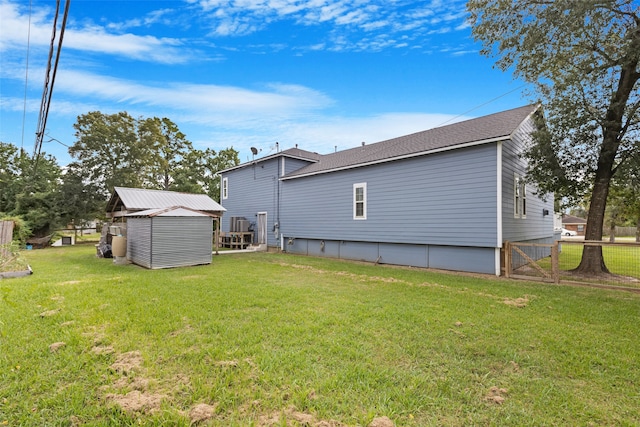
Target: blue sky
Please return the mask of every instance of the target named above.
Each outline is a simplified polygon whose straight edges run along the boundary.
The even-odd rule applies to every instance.
[[[259,148],[261,156],[273,152],[276,140],[282,150],[295,146],[322,154],[354,147],[363,142],[371,143],[457,121],[521,106],[531,101],[523,96],[524,86],[509,74],[493,68],[493,60],[479,55],[480,45],[472,40],[463,1],[357,0],[206,0],[162,1],[72,0],[51,104],[43,149],[64,164],[70,161],[66,146],[75,142],[73,125],[79,115],[95,110],[107,114],[126,111],[135,117],[169,117],[197,148],[223,149],[232,146],[238,150],[243,163],[251,157],[250,147]],[[54,0],[0,0],[0,141],[9,142],[33,152],[55,6]]]

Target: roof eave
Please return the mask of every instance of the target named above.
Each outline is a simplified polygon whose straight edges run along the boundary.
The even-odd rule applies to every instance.
[[[290,176],[285,176],[279,179],[283,181],[328,173],[358,168],[400,160],[417,157],[464,148],[481,145],[494,142],[509,140],[511,139],[511,135],[507,135],[498,137],[465,143],[423,151],[367,162],[329,169]]]

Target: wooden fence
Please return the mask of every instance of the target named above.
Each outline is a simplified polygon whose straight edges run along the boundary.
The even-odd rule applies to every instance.
[[[599,285],[628,287],[640,290],[640,244],[633,242],[614,242],[563,240],[548,244],[517,242],[505,242],[504,249],[504,277],[531,280],[535,280],[554,283],[567,282],[575,282]],[[605,264],[609,270],[610,274],[590,275],[581,273],[576,270],[580,263],[584,246],[594,246],[601,247]]]
[[[0,245],[11,243],[13,237],[14,221],[0,221]]]
[[[0,258],[3,259],[9,256],[10,252],[9,247],[12,241],[13,237],[14,221],[0,221]]]

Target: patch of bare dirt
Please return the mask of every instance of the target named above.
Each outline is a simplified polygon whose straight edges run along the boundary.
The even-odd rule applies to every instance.
[[[508,394],[508,390],[504,388],[500,388],[496,386],[492,386],[489,391],[485,397],[485,400],[491,403],[501,405],[505,400],[504,396]]]
[[[141,377],[135,377],[133,378],[124,376],[115,381],[113,385],[117,388],[121,388],[122,389],[127,388],[133,390],[143,391],[147,389],[151,380]]]
[[[147,414],[153,413],[159,410],[162,402],[167,396],[160,394],[153,394],[136,390],[134,390],[124,395],[116,394],[107,394],[105,398],[121,407],[124,412],[139,412]]]
[[[215,414],[216,406],[208,405],[209,404],[200,403],[191,408],[188,415],[191,422],[191,424],[196,424],[213,418]]]
[[[91,352],[98,355],[105,354],[111,354],[115,352],[114,348],[111,346],[97,345],[92,347]]]
[[[76,322],[74,321],[66,321],[62,323],[59,325],[62,327],[70,326],[74,324]]]
[[[127,374],[140,368],[142,361],[142,357],[140,352],[136,350],[137,351],[133,351],[121,354],[116,358],[116,360],[110,367],[112,370],[118,373]]]
[[[374,418],[368,427],[394,427],[395,425],[393,421],[384,415],[383,417],[380,417]]]
[[[54,353],[58,351],[61,348],[67,345],[66,344],[65,342],[55,342],[57,343],[52,343],[49,347],[50,352]]]

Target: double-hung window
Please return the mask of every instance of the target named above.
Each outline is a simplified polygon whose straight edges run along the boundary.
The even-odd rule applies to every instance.
[[[367,183],[358,183],[353,185],[353,220],[366,220],[367,214]]]
[[[226,177],[225,176],[222,180],[222,199],[227,199],[228,197],[228,178]]]
[[[527,206],[526,199],[526,184],[525,179],[517,174],[514,174],[514,218],[526,218],[526,210]]]

